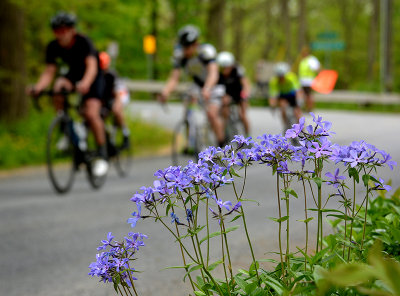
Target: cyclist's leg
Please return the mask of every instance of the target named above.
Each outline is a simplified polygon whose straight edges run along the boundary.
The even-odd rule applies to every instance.
[[[130,132],[128,127],[127,127],[123,112],[124,102],[123,104],[123,99],[119,96],[117,95],[113,101],[112,108],[112,112],[114,116],[117,125],[122,131],[123,136],[124,136],[123,142],[123,146],[125,147],[129,146],[129,138]]]
[[[75,88],[73,84],[70,80],[65,77],[61,76],[56,79],[54,83],[53,90],[55,93],[59,93],[63,90],[71,91]],[[53,101],[56,111],[60,111],[63,110],[64,99],[63,95],[58,94],[53,97]]]
[[[245,130],[246,136],[249,136],[250,130],[250,126],[249,121],[247,116],[248,102],[247,100],[243,99],[241,99],[239,103],[239,116],[243,124]]]
[[[287,114],[287,108],[289,105],[289,103],[287,99],[283,97],[279,97],[278,102],[279,100],[279,105],[281,113],[282,121],[284,126],[286,126],[288,121]]]
[[[224,144],[225,140],[224,127],[223,120],[221,116],[222,100],[225,95],[225,87],[222,85],[217,85],[211,90],[211,95],[209,100],[206,104],[206,111],[208,119],[215,134],[218,144],[221,148]]]
[[[225,128],[227,121],[229,117],[230,109],[230,105],[232,101],[232,99],[228,94],[224,95],[222,99],[221,114],[223,119],[224,127]]]

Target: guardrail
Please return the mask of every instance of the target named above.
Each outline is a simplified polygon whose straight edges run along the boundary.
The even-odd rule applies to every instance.
[[[322,102],[341,102],[348,103],[371,104],[400,104],[400,94],[388,93],[378,93],[360,92],[352,91],[336,90],[329,94],[321,94],[315,93],[315,100]],[[128,88],[132,92],[142,92],[157,93],[161,92],[165,84],[165,81],[137,80],[123,79]],[[180,93],[185,91],[188,87],[190,83],[179,83],[175,91],[175,92]]]

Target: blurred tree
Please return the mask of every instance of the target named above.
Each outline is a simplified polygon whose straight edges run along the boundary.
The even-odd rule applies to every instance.
[[[224,49],[224,33],[225,23],[224,14],[225,10],[226,0],[212,0],[208,2],[207,19],[207,33],[206,35],[207,41],[214,45],[217,49],[219,51]]]
[[[0,3],[0,88],[0,120],[7,122],[15,121],[25,115],[27,111],[27,99],[25,95],[25,80],[26,72],[25,61],[24,14],[20,7],[9,0],[2,0]]]
[[[374,73],[377,57],[378,36],[379,28],[379,4],[380,6],[379,0],[370,0],[371,4],[371,9],[372,9],[370,17],[369,27],[369,31],[367,43],[368,51],[368,65],[367,78],[369,82],[372,82],[375,77]]]
[[[302,49],[306,44],[307,21],[307,1],[305,0],[299,0],[298,7],[298,51],[300,52]]]
[[[232,46],[233,50],[232,50],[236,60],[240,61],[242,60],[243,52],[244,36],[243,38],[244,32],[244,19],[246,18],[246,14],[245,3],[241,1],[234,1],[231,10],[231,28],[233,36],[232,37],[233,42]]]

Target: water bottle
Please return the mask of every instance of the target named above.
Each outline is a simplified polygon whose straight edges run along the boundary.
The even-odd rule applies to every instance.
[[[82,123],[78,122],[74,122],[74,131],[78,137],[78,146],[81,151],[83,151],[87,150],[87,140],[86,142],[87,133],[86,128]]]

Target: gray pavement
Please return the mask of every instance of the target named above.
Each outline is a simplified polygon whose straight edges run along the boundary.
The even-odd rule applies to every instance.
[[[14,296],[93,295],[115,295],[112,287],[98,282],[87,275],[89,263],[95,259],[96,248],[100,240],[105,238],[107,232],[112,231],[117,237],[121,237],[132,229],[124,222],[135,209],[129,200],[133,193],[142,186],[152,185],[153,174],[156,170],[170,165],[170,159],[166,156],[137,159],[131,175],[124,179],[117,177],[114,170],[111,171],[105,187],[97,191],[91,190],[82,171],[69,195],[63,196],[55,195],[48,184],[45,168],[35,168],[25,172],[2,174],[0,180],[0,295]],[[138,275],[139,280],[137,284],[140,295],[187,295],[189,290],[187,283],[182,283],[182,272],[177,270],[162,270],[164,267],[181,264],[178,251],[171,237],[157,224],[149,220],[144,220],[136,230],[150,235],[146,245],[138,254],[137,269],[144,271]],[[398,131],[400,124],[400,115],[326,111],[317,112],[326,119],[333,122],[334,140],[340,144],[348,144],[354,140],[365,140],[391,153],[395,161],[400,162],[400,155]],[[273,195],[274,181],[269,170],[261,166],[253,166],[250,170],[245,194],[247,198],[257,200],[259,204],[249,203],[246,208],[251,236],[255,242],[255,250],[257,258],[264,258],[270,255],[264,253],[276,250],[276,227],[267,217],[276,216],[276,200]],[[182,110],[179,104],[169,104],[167,113],[158,104],[138,102],[133,102],[131,106],[132,113],[152,121],[156,121],[165,127],[172,127],[180,118]],[[279,133],[282,129],[278,115],[265,108],[251,108],[250,115],[254,137],[263,133]],[[235,267],[249,268],[249,253],[241,229],[232,236],[232,255]],[[400,187],[399,167],[394,172],[384,169],[381,175],[387,180],[392,179],[394,188]],[[293,241],[302,246],[303,229],[302,225],[293,223]],[[292,214],[296,220],[303,214],[298,210],[301,206],[301,201],[294,201]],[[231,193],[228,188],[223,194],[223,199],[231,199]]]

